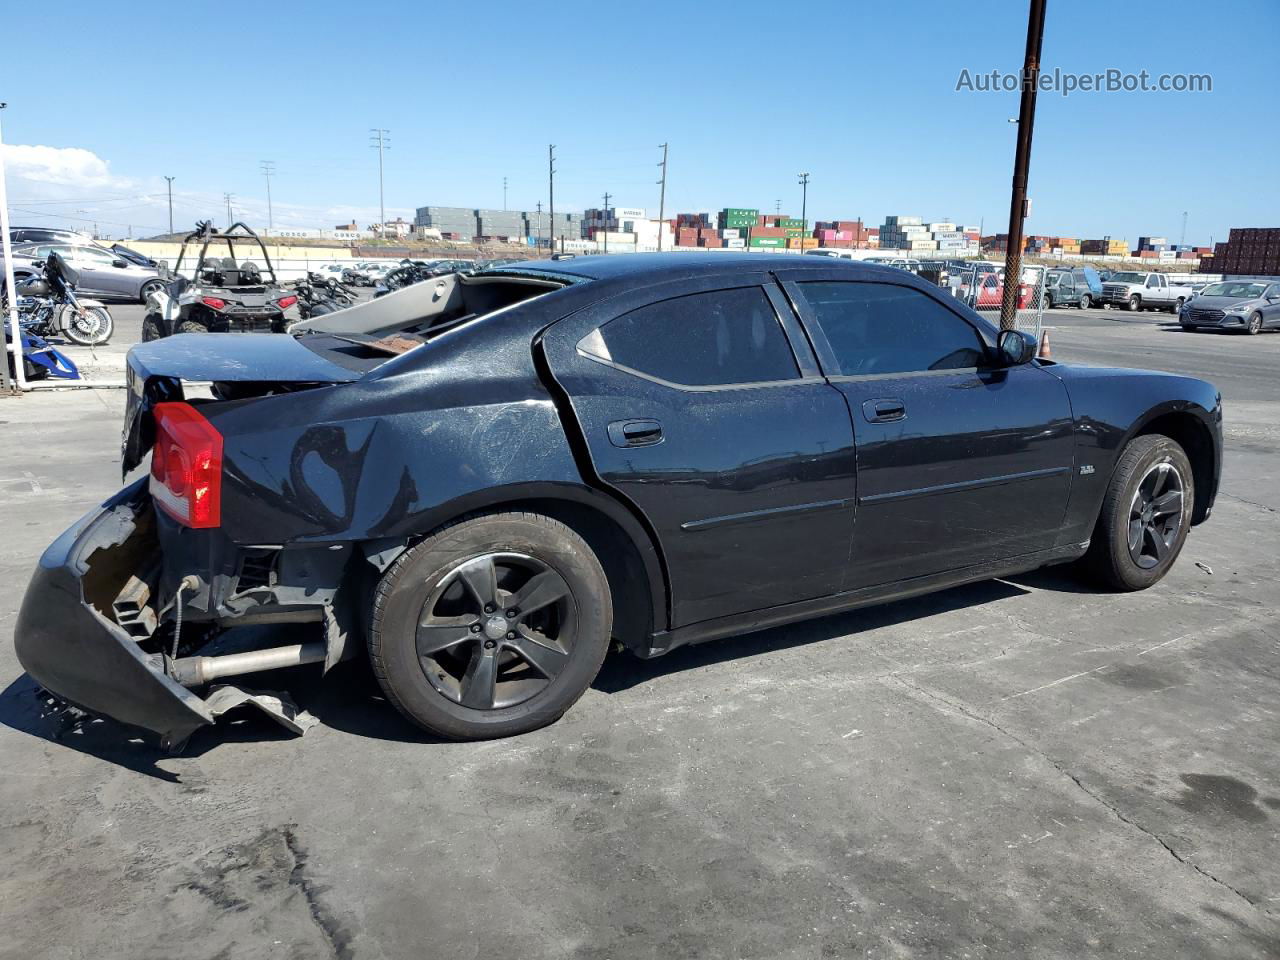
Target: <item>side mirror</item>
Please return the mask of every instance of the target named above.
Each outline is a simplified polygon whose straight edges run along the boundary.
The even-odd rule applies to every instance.
[[[116,268],[127,268],[128,264],[125,260],[121,259],[114,259],[112,262],[112,266]]]
[[[1010,367],[1026,364],[1034,358],[1037,348],[1036,338],[1030,334],[1019,330],[1003,330],[999,335],[997,343],[997,352],[1001,365]]]

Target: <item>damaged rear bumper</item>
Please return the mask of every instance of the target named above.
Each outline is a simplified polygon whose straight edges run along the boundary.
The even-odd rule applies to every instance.
[[[204,701],[165,674],[163,655],[147,653],[108,613],[122,580],[93,570],[94,553],[126,549],[137,530],[146,495],[144,479],[126,488],[82,518],[46,549],[28,588],[15,627],[15,648],[22,667],[46,689],[80,708],[159,735],[165,748],[179,746],[198,728],[215,720]]]
[[[201,726],[214,723],[221,713],[246,703],[257,707],[294,732],[301,733],[312,722],[283,695],[225,685],[211,686],[203,699],[191,690],[224,678],[314,662],[326,670],[359,648],[351,642],[351,603],[339,592],[350,548],[331,544],[270,552],[236,546],[216,531],[182,530],[155,511],[144,478],[116,494],[64,532],[44,553],[28,587],[15,628],[15,649],[24,670],[50,693],[84,710],[157,735],[165,749],[176,750]],[[279,624],[318,631],[304,642],[271,647]],[[178,582],[197,584],[183,595],[181,650],[175,654],[174,595]]]

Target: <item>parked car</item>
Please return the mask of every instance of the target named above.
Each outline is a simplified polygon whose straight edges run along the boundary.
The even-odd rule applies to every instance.
[[[109,248],[113,253],[135,265],[154,268],[159,266],[158,262],[148,256],[119,243],[115,243]]]
[[[55,243],[79,245],[98,245],[91,236],[75,231],[49,228],[33,227],[10,227],[10,244]]]
[[[76,291],[86,296],[122,299],[145,303],[147,296],[163,284],[158,266],[144,267],[131,262],[115,252],[95,245],[73,244],[51,242],[14,247],[14,267],[15,281],[37,275],[50,253],[57,252],[74,268],[79,277]]]
[[[1184,304],[1179,316],[1179,322],[1184,329],[1199,329],[1204,328],[1237,330],[1249,334],[1256,334],[1267,328],[1280,326],[1280,281],[1228,280],[1208,285],[1193,298]]]
[[[1196,293],[1189,284],[1171,282],[1163,273],[1123,271],[1113,274],[1102,286],[1102,306],[1121,305],[1132,311],[1147,309],[1167,309],[1179,314],[1184,303]]]
[[[488,738],[524,732],[557,719],[591,684],[613,639],[642,658],[726,636],[1078,559],[1109,589],[1143,590],[1162,578],[1214,503],[1222,461],[1221,398],[1209,382],[1167,374],[1033,360],[1034,337],[998,328],[938,288],[906,272],[820,257],[666,254],[552,260],[437,278],[295,326],[288,337],[194,336],[137,345],[129,352],[122,470],[127,475],[151,453],[150,470],[65,532],[42,556],[14,626],[20,663],[49,692],[178,744],[214,715],[196,689],[249,671],[367,655],[389,701],[414,722],[446,738]],[[291,624],[295,632],[271,645],[220,656],[216,637],[241,623]],[[183,399],[186,381],[210,382],[208,399]]]
[[[1102,284],[1094,268],[1085,266],[1068,269],[1051,269],[1047,272],[1045,291],[1045,307],[1050,308],[1064,306],[1077,306],[1085,310],[1095,303],[1101,302],[1102,294]]]

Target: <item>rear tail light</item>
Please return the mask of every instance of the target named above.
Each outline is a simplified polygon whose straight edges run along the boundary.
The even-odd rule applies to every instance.
[[[203,297],[201,302],[205,305],[215,310],[221,310],[225,308],[226,304],[225,300],[215,297]]]
[[[292,295],[281,298],[277,302],[277,304],[281,310],[287,309],[295,304],[298,300],[297,296]]]
[[[149,487],[153,499],[164,512],[187,527],[202,529],[220,527],[220,510],[223,452],[223,437],[194,407],[182,402],[158,403],[154,409],[156,436]]]

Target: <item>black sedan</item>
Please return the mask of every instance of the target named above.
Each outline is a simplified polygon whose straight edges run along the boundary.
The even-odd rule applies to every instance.
[[[150,470],[62,535],[43,555],[15,627],[18,657],[40,684],[69,701],[179,744],[216,712],[196,691],[217,679],[269,668],[367,655],[390,701],[420,726],[451,739],[493,737],[527,731],[557,719],[591,684],[613,639],[642,658],[698,642],[1073,560],[1107,589],[1143,590],[1169,571],[1191,527],[1210,516],[1222,461],[1220,396],[1208,382],[1160,373],[1071,366],[1033,358],[1033,338],[999,330],[944,292],[904,271],[820,258],[662,254],[546,261],[441,277],[294,327],[291,336],[181,335],[131,350],[123,464],[127,475],[150,454]],[[246,624],[290,625],[291,637],[265,641]],[[184,381],[212,382],[212,399],[184,395]]]

